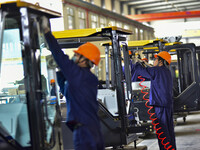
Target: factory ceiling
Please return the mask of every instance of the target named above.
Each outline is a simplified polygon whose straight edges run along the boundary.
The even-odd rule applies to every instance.
[[[127,4],[129,8],[134,8],[135,12],[135,15],[140,14],[140,16],[147,14],[145,18],[152,16],[153,15],[150,15],[155,13],[160,15],[161,16],[166,16],[167,13],[170,16],[164,18],[166,19],[170,19],[174,17],[175,18],[173,19],[178,18],[177,15],[181,18],[198,17],[200,17],[200,0],[120,0],[121,5],[126,4]],[[179,12],[184,13],[188,16],[186,17],[182,14],[181,15],[183,16],[180,16]],[[137,20],[140,21],[142,20]],[[160,20],[159,18],[158,20]],[[151,22],[151,19],[150,20]]]

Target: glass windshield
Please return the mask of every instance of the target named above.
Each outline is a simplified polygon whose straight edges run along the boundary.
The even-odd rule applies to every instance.
[[[20,30],[19,26],[20,18],[15,16],[14,18],[8,17],[5,18],[5,28],[3,31],[3,42],[0,51],[1,55],[0,70],[0,124],[12,138],[16,140],[21,146],[26,147],[31,145],[30,138],[29,126],[27,108],[25,91],[24,82],[24,71],[22,57],[22,46],[20,36]]]
[[[49,52],[46,48],[42,48],[41,51],[41,73],[42,87],[44,94],[45,92],[47,102],[45,107],[44,108],[44,110],[46,114],[45,120],[46,120],[46,139],[49,144],[50,140],[50,139],[52,135],[53,126],[50,124],[53,124],[55,120],[56,112],[56,103],[57,99],[56,95],[51,95],[51,91],[55,90],[55,88],[53,84],[56,84],[52,82],[52,84],[50,83],[51,79],[55,79],[52,76],[51,71],[50,73],[47,69],[47,55]],[[47,108],[46,110],[45,108],[46,106]],[[48,74],[49,73],[51,74]]]
[[[114,116],[119,116],[118,110],[117,97],[117,92],[111,88],[111,80],[114,80],[114,76],[111,75],[111,69],[115,67],[112,66],[113,61],[110,56],[110,47],[106,46],[108,47],[105,47],[105,57],[101,57],[100,64],[99,62],[98,69],[98,78],[99,82],[98,89],[98,93],[97,97],[99,102]],[[107,86],[106,84],[107,82]]]
[[[56,104],[58,104],[58,97],[57,92],[58,94],[58,88],[56,80],[56,66],[57,66],[52,56],[50,51],[47,48],[45,42],[44,37],[41,33],[42,36],[40,38],[40,57],[41,61],[40,62],[41,72],[42,90],[45,97],[44,96],[45,101],[43,109],[44,110],[45,118],[44,117],[46,128],[46,142],[50,144],[53,141],[51,141],[54,135],[53,134],[54,126],[56,119]]]
[[[191,50],[187,49],[180,49],[182,50],[177,50],[177,57],[178,63],[179,65],[177,71],[176,69],[176,73],[178,76],[177,81],[180,81],[173,84],[179,84],[177,85],[181,87],[180,88],[179,92],[183,92],[186,88],[194,82],[194,76],[192,58],[192,54]]]

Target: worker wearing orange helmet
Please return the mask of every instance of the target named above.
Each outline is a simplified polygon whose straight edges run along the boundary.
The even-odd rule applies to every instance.
[[[168,52],[164,51],[162,51],[155,55],[155,60],[153,66],[154,67],[144,67],[139,63],[134,64],[134,70],[143,77],[148,78],[151,80],[151,86],[150,88],[149,103],[152,107],[153,106],[155,113],[155,117],[157,118],[156,122],[160,124],[156,126],[157,130],[160,126],[161,128],[162,129],[157,132],[162,132],[164,133],[160,136],[162,137],[166,137],[166,138],[163,142],[165,145],[168,141],[170,143],[166,146],[172,145],[172,149],[176,150],[176,146],[174,130],[173,119],[173,102],[172,98],[173,84],[171,73],[168,67],[170,67],[169,66],[171,62],[171,56]],[[164,150],[165,149],[158,137],[158,141],[160,149],[160,150]]]
[[[89,69],[94,65],[92,64],[98,65],[100,58],[100,51],[96,46],[89,42],[82,45],[76,50],[74,52],[74,57],[70,60],[68,56],[64,54],[56,40],[51,33],[49,29],[46,24],[46,28],[43,27],[45,33],[45,37],[53,56],[59,67],[61,71],[57,73],[57,77],[58,83],[61,88],[61,91],[65,96],[67,100],[67,115],[66,124],[73,132],[73,138],[74,146],[75,150],[104,150],[104,144],[100,128],[100,121],[97,113],[98,111],[97,93],[98,81],[97,77]],[[67,83],[63,83],[67,81]]]
[[[56,92],[55,79],[51,79],[50,82],[50,84],[52,88],[51,89],[51,93],[50,91],[51,96],[56,96]]]

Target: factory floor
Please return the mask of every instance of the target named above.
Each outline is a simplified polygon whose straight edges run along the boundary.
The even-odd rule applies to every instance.
[[[183,118],[178,118],[177,121],[175,128],[177,150],[200,150],[200,111],[196,112],[193,112],[186,116],[186,122],[183,121]],[[139,137],[139,138],[137,141],[137,148],[134,148],[134,143],[132,143],[122,148],[116,149],[119,150],[159,150],[157,139],[155,133],[152,133],[147,135]],[[106,148],[106,150],[114,150],[111,148]]]
[[[200,150],[200,111],[196,112],[193,112],[189,114],[186,118],[186,122],[183,121],[183,118],[179,118],[177,119],[177,123],[175,127],[175,131],[176,139],[177,150]],[[153,133],[139,138],[137,146],[139,147],[143,146],[147,146],[147,150],[159,150],[159,149],[156,136],[155,133]],[[132,145],[133,145],[133,143],[129,144]]]

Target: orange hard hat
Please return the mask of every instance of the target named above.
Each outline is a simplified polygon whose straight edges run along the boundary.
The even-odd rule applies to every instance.
[[[141,59],[144,60],[148,62],[148,59],[146,58]]]
[[[157,56],[161,57],[162,58],[168,62],[169,65],[171,62],[171,56],[168,52],[164,51],[160,52],[157,54],[153,56],[156,58],[157,58]]]
[[[89,42],[86,43],[80,46],[79,47],[76,51],[75,49],[74,52],[79,54],[82,55],[88,59],[96,65],[98,65],[98,64],[100,60],[100,52],[98,48],[99,47],[97,47],[93,44]]]
[[[53,83],[55,83],[55,81],[56,80],[52,79],[50,80],[50,84]]]
[[[132,51],[129,50],[128,53],[129,51],[129,55],[132,55]]]

